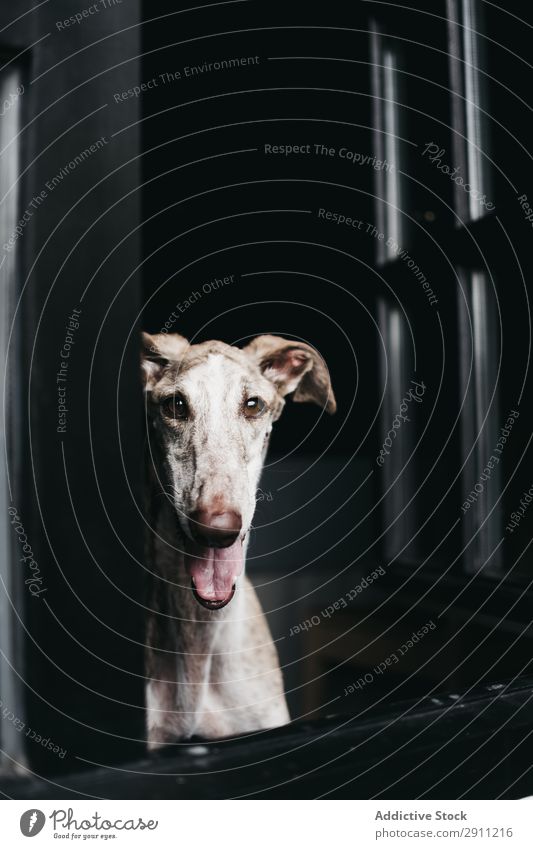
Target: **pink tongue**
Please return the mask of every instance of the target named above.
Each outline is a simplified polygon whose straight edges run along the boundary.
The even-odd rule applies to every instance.
[[[226,548],[210,548],[187,544],[186,567],[194,582],[196,591],[201,598],[208,601],[221,601],[230,597],[237,577],[241,574],[243,566],[243,549],[241,541],[237,540],[234,544]]]

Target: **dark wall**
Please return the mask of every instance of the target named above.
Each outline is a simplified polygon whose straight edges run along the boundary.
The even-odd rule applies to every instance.
[[[61,760],[25,735],[26,758],[38,769],[71,768],[77,757],[98,757],[127,749],[143,732],[143,696],[141,679],[136,676],[142,665],[141,564],[142,534],[135,501],[139,498],[141,430],[138,417],[130,413],[139,402],[136,329],[139,292],[139,163],[138,104],[133,100],[118,114],[112,96],[138,79],[139,5],[134,2],[106,9],[67,29],[56,25],[73,14],[72,3],[58,2],[36,9],[3,34],[22,55],[25,88],[20,153],[20,217],[28,220],[14,245],[20,259],[20,301],[15,319],[21,349],[12,351],[13,381],[22,412],[22,425],[13,436],[13,448],[23,459],[23,476],[15,479],[15,501],[39,567],[40,592],[34,596],[26,590],[14,618],[21,619],[26,660],[16,669],[24,683],[23,702],[14,711],[40,738],[53,740],[68,752]],[[115,135],[125,124],[134,124],[126,133]],[[9,25],[10,12],[2,10]]]
[[[144,326],[151,331],[160,331],[179,302],[182,310],[171,329],[197,341],[214,338],[242,345],[258,333],[273,333],[306,340],[319,349],[328,363],[340,409],[335,419],[318,421],[320,412],[305,405],[287,409],[274,437],[273,453],[286,452],[301,443],[301,452],[318,453],[331,443],[332,452],[349,453],[365,438],[375,394],[375,379],[367,352],[376,349],[375,305],[377,282],[372,266],[374,244],[368,233],[318,218],[319,208],[333,210],[367,222],[372,220],[372,168],[315,151],[315,145],[338,151],[343,148],[372,158],[367,39],[356,32],[343,34],[314,31],[316,13],[306,10],[306,30],[296,32],[290,27],[302,21],[298,10],[230,4],[206,13],[194,11],[180,18],[147,22],[143,31],[143,81],[155,80],[157,85],[143,94],[144,194],[146,218],[144,229]],[[343,86],[335,62],[311,64],[275,60],[288,54],[333,55],[343,45],[362,61],[347,70]],[[187,75],[186,68],[238,57],[252,58],[254,64]],[[357,27],[364,19],[358,6],[342,16],[345,27]],[[300,145],[306,152],[265,153],[265,145]],[[234,281],[211,290],[209,283],[231,275]],[[169,72],[182,76],[166,82]]]

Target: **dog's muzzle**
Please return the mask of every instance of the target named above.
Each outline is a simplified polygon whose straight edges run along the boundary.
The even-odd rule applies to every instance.
[[[201,545],[208,548],[223,548],[231,546],[237,540],[242,528],[242,516],[234,510],[220,510],[198,509],[189,516],[189,527],[193,539]]]

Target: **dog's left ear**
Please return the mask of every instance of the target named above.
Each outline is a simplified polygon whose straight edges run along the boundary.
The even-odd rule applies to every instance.
[[[314,402],[331,414],[336,412],[336,403],[327,366],[318,352],[308,344],[289,340],[277,336],[263,335],[255,338],[244,348],[244,352],[254,359],[265,376],[274,383],[282,396],[293,393],[293,400],[297,402]]]

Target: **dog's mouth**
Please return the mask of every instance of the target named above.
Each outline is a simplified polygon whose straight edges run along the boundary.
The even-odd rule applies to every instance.
[[[201,605],[209,610],[218,610],[226,606],[232,599],[235,592],[235,584],[233,584],[229,596],[219,599],[208,599],[199,594],[194,581],[194,578],[191,578],[191,587],[195,598]]]
[[[226,606],[233,598],[235,591],[235,583],[243,568],[244,560],[242,540],[238,540],[227,548],[216,548],[206,547],[187,541],[185,555],[185,564],[187,571],[191,578],[191,587],[195,598],[201,605],[209,610],[218,610]]]

